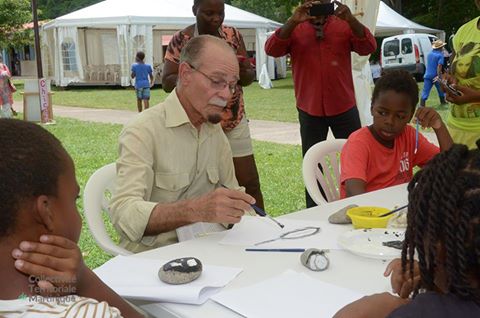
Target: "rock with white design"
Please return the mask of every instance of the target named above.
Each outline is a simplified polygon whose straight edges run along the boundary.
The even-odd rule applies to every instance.
[[[202,265],[201,261],[196,258],[192,257],[185,257],[170,261],[164,264],[160,269],[158,273],[160,280],[166,283],[178,285],[179,284],[185,284],[193,281],[201,275],[202,271]]]

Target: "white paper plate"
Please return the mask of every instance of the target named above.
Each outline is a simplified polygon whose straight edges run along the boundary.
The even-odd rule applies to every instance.
[[[366,257],[380,259],[393,259],[401,256],[401,250],[394,248],[385,246],[381,243],[391,241],[403,241],[405,236],[405,230],[399,229],[390,229],[378,228],[376,229],[359,229],[346,232],[339,236],[338,243],[344,248],[355,254]]]

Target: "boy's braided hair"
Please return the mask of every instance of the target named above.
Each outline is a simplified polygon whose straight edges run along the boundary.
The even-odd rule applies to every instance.
[[[414,296],[418,294],[420,288],[434,290],[436,271],[440,262],[445,270],[448,292],[464,299],[472,300],[480,305],[480,289],[476,286],[480,281],[480,139],[477,143],[479,149],[469,151],[465,145],[454,145],[447,151],[439,154],[431,160],[425,168],[417,173],[408,186],[409,196],[408,219],[408,225],[402,253],[402,267],[404,272],[409,272],[413,281],[414,256],[417,251],[421,279],[414,291]]]

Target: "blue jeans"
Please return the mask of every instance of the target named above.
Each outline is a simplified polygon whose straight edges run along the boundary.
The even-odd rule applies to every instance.
[[[433,83],[433,79],[425,78],[424,79],[424,85],[423,90],[421,95],[421,99],[423,100],[427,100],[428,98],[433,85],[434,84],[436,88],[440,99],[444,99],[445,98],[445,94],[441,89],[440,84],[437,80],[437,82]]]

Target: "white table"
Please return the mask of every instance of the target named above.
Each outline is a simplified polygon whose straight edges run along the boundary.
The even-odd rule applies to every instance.
[[[339,250],[333,250],[328,253],[330,261],[330,266],[325,272],[312,272],[300,264],[300,253],[277,253],[245,252],[244,247],[219,245],[218,241],[223,237],[224,233],[217,233],[199,239],[187,241],[138,254],[132,257],[167,259],[191,256],[199,258],[204,264],[237,267],[243,268],[245,270],[225,288],[229,290],[247,286],[280,274],[286,270],[290,269],[308,274],[310,277],[367,294],[390,291],[390,284],[389,279],[382,277],[387,261],[365,258],[354,255],[347,251]],[[330,203],[322,206],[296,212],[280,217],[284,218],[310,220],[327,220],[329,215],[349,204],[383,206],[391,209],[396,205],[406,204],[407,200],[406,184],[397,186]],[[201,306],[167,303],[148,303],[134,302],[156,317],[194,317],[225,318],[241,316],[213,301],[209,300]],[[345,225],[345,231],[352,229],[352,225]]]

